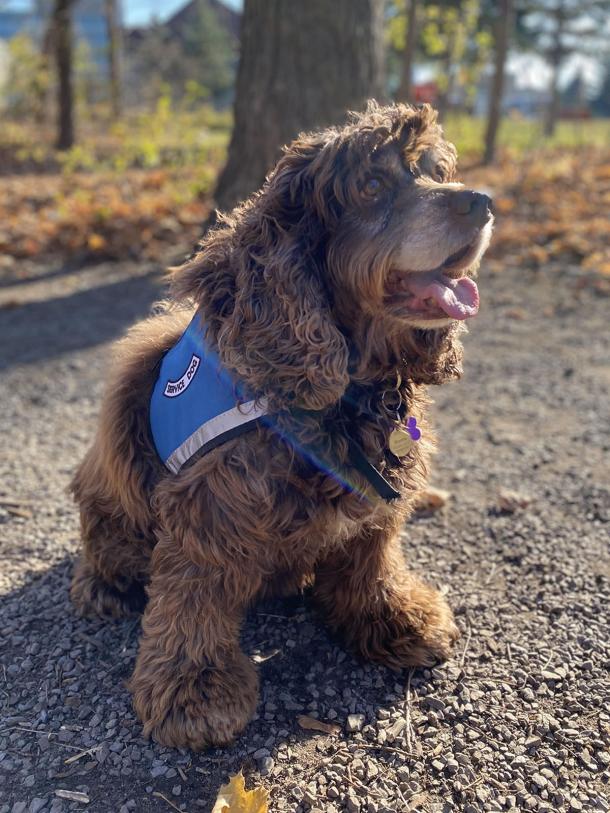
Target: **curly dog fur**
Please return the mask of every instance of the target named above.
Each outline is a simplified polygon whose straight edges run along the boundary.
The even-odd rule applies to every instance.
[[[438,265],[434,252],[447,256],[464,242],[463,227],[451,221],[446,201],[462,187],[452,183],[456,150],[444,140],[432,109],[371,105],[342,127],[302,136],[290,145],[262,189],[228,216],[204,239],[195,257],[172,274],[174,302],[132,329],[117,347],[94,443],[75,474],[72,489],[80,508],[83,549],[72,583],[71,596],[80,613],[117,617],[144,609],[139,655],[129,686],[145,732],[163,744],[197,749],[229,743],[244,729],[256,708],[258,680],[255,666],[240,649],[239,636],[244,612],[259,596],[297,591],[308,585],[328,623],[358,654],[393,668],[429,664],[446,657],[457,634],[450,609],[440,593],[420,581],[405,565],[398,536],[425,482],[432,445],[425,387],[460,376],[462,323],[445,318],[435,330],[421,325],[416,316],[404,317],[387,288],[398,255],[409,254],[414,270]],[[278,416],[280,432],[262,424],[192,461],[175,476],[158,459],[150,434],[148,408],[161,357],[175,344],[193,314],[198,308],[224,366],[242,379]],[[392,504],[365,497],[360,490],[350,490],[297,453],[298,443],[316,440],[338,464],[347,463],[348,448],[344,430],[346,394],[357,412],[358,440],[365,453],[402,496]],[[423,438],[401,460],[388,451],[388,438],[394,424],[382,401],[384,390],[394,387],[399,377],[403,405],[423,429]],[[479,237],[467,272],[475,266],[487,243]],[[294,418],[292,407],[308,410],[306,417]]]

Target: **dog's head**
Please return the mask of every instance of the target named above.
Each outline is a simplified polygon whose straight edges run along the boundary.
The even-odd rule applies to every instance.
[[[177,276],[177,290],[196,299],[214,332],[224,362],[259,391],[281,402],[290,401],[319,409],[339,399],[351,378],[377,381],[400,367],[416,382],[438,382],[459,372],[460,349],[457,339],[461,323],[478,311],[479,297],[472,275],[489,242],[493,220],[488,198],[455,182],[456,150],[443,136],[434,111],[427,105],[417,109],[401,105],[381,107],[371,102],[365,113],[353,115],[346,126],[300,136],[287,149],[261,191],[234,212],[203,242],[201,254]]]

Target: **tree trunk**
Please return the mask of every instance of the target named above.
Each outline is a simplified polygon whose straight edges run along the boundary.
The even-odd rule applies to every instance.
[[[418,0],[405,0],[406,4],[407,26],[405,48],[403,56],[401,82],[396,95],[397,100],[407,102],[413,102],[413,67],[417,37],[417,8]]]
[[[451,97],[453,93],[454,85],[454,72],[453,51],[450,45],[443,59],[443,73],[446,78],[446,85],[439,91],[436,106],[439,115],[439,119],[444,120],[448,111]]]
[[[291,0],[246,0],[242,20],[241,53],[237,80],[233,131],[227,163],[220,177],[215,196],[216,203],[221,210],[227,210],[259,188],[280,155],[280,148],[300,132],[343,121],[346,109],[360,109],[369,97],[383,96],[383,0],[308,0],[302,3]]]
[[[117,0],[105,0],[105,13],[108,41],[109,80],[112,115],[114,119],[120,118],[122,111],[120,57],[120,33],[118,16]]]
[[[57,149],[66,150],[72,147],[74,142],[73,99],[72,65],[73,61],[73,51],[71,9],[75,0],[55,0],[53,15],[53,21],[55,48],[55,58],[57,73],[57,98],[58,102],[57,125]]]
[[[565,16],[565,10],[563,1],[559,3],[554,13],[555,19],[555,25],[552,48],[550,52],[551,72],[550,95],[549,104],[544,119],[544,123],[543,132],[546,137],[552,137],[554,133],[556,124],[559,114],[560,101],[559,80],[559,73],[563,57],[563,40]]]
[[[550,100],[545,114],[543,132],[545,137],[553,137],[559,113],[560,101],[560,96],[558,80],[560,60],[553,60],[551,81],[550,88]]]
[[[513,0],[500,0],[500,13],[495,32],[495,49],[494,72],[490,93],[483,162],[490,165],[494,160],[495,156],[497,135],[501,118],[502,104],[505,82],[505,68],[514,17],[514,9]]]

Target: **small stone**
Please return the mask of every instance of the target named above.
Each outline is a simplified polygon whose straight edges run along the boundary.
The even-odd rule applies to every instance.
[[[270,772],[273,768],[275,764],[274,759],[270,756],[266,756],[268,757],[263,757],[260,761],[259,768],[262,774],[266,774]]]
[[[172,794],[175,796],[180,796],[182,791],[181,785],[179,784],[178,784],[172,787]]]
[[[548,780],[543,776],[539,773],[534,773],[532,776],[532,782],[540,789],[544,788],[548,784]]]
[[[544,681],[549,681],[547,680],[559,681],[563,679],[563,676],[556,671],[550,670],[545,670],[540,673]]]
[[[365,716],[362,714],[350,714],[347,718],[347,722],[346,727],[347,731],[351,733],[361,731],[364,725],[365,721]]]
[[[346,808],[349,813],[359,813],[361,808],[359,800],[355,797],[350,795],[346,799]]]
[[[261,748],[254,752],[253,757],[254,759],[259,760],[270,756],[270,751],[266,748]]]
[[[35,797],[30,804],[29,813],[38,813],[46,805],[47,799],[45,798]]]

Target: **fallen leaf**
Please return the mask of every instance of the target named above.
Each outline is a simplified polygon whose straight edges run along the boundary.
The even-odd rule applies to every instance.
[[[60,789],[55,791],[55,795],[60,798],[67,799],[71,801],[79,802],[84,803],[90,803],[90,798],[84,793],[73,791]]]
[[[211,813],[268,813],[268,791],[260,786],[250,791],[245,790],[244,774],[240,771],[237,775],[232,776],[227,784],[221,787],[216,801]]]
[[[513,513],[520,508],[525,508],[531,503],[531,499],[528,495],[508,489],[499,489],[497,500],[497,505],[500,510],[506,513]]]
[[[299,715],[297,718],[297,722],[302,729],[316,731],[335,736],[339,734],[342,730],[340,725],[336,723],[327,723],[318,719],[305,715]]]
[[[507,317],[511,319],[518,320],[524,320],[527,315],[525,310],[517,307],[518,308],[510,308],[505,312]]]
[[[432,487],[428,487],[417,494],[416,505],[416,510],[423,511],[434,511],[443,507],[451,497],[451,493],[443,489]]]
[[[106,239],[101,235],[96,233],[92,233],[88,238],[87,242],[89,249],[95,251],[103,249],[106,245]]]
[[[276,648],[269,651],[265,653],[256,653],[251,656],[251,659],[254,663],[259,664],[263,663],[271,659],[277,655],[280,654],[281,650]]]

